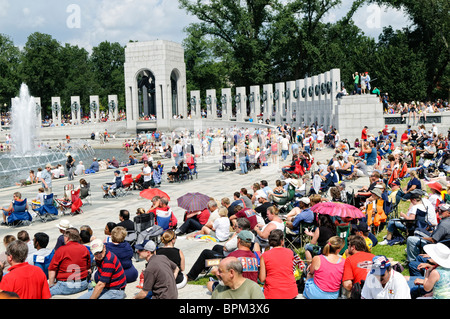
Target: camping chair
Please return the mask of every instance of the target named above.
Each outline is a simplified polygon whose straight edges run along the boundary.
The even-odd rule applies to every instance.
[[[229,155],[223,155],[221,162],[221,170],[224,171],[228,170],[233,171],[236,169],[236,165],[233,157]]]
[[[284,232],[285,246],[285,247],[295,251],[296,249],[300,248],[304,248],[307,239],[311,237],[305,234],[305,230],[308,229],[314,229],[315,225],[314,223],[308,223],[302,222],[297,230],[294,230],[295,234],[293,234],[289,232],[287,227],[285,226]]]
[[[83,202],[83,204],[85,204],[92,205],[91,198],[90,182],[88,182],[86,187],[81,187],[80,190],[80,198]]]
[[[82,205],[83,207],[83,203],[80,197],[80,189],[76,190],[78,191],[71,191],[71,195],[70,200],[64,199],[56,199],[56,201],[59,205],[61,211],[63,215],[67,215],[68,214],[73,216],[73,215],[84,212],[81,209]]]
[[[132,188],[133,182],[132,174],[127,174],[124,176],[124,180],[122,182],[123,187],[126,189]]]
[[[47,222],[48,218],[52,220],[56,219],[58,215],[58,210],[56,206],[55,208],[54,201],[54,195],[53,193],[51,194],[45,194],[43,197],[43,203],[36,211],[37,214],[43,222]]]
[[[279,209],[279,211],[281,215],[286,214],[291,210],[293,209],[293,205],[292,203],[295,199],[295,194],[296,188],[290,183],[289,182],[287,193],[287,197],[281,198],[282,199],[277,199],[277,197],[273,197],[273,203],[277,205]]]
[[[342,255],[344,254],[348,246],[348,238],[350,234],[351,225],[344,226],[340,225],[336,227],[336,235],[343,239],[344,239],[345,243],[344,247],[342,249],[339,254]]]
[[[68,184],[64,186],[64,192],[63,194],[64,198],[69,199],[71,198],[71,191],[75,190],[74,189],[74,185],[72,184]]]
[[[33,261],[34,265],[42,269],[48,280],[48,268],[51,262],[55,252],[53,249],[52,252],[48,255],[44,257],[44,256],[33,255]]]
[[[25,199],[21,201],[15,201],[13,204],[13,210],[9,216],[7,218],[7,222],[9,226],[17,227],[26,225],[31,224],[32,220],[32,215],[28,212],[27,207],[27,199]]]

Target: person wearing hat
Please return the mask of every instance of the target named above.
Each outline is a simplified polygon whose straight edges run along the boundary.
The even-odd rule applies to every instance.
[[[47,193],[45,194],[51,194],[52,192],[52,172],[51,174],[52,167],[50,163],[48,163],[47,165],[46,163],[45,169],[42,171],[40,179],[41,182],[45,192]]]
[[[312,224],[314,221],[314,214],[310,208],[310,200],[308,197],[304,197],[299,200],[299,206],[291,210],[288,215],[286,221],[286,234],[295,235],[299,234],[301,224]]]
[[[255,212],[261,216],[267,224],[269,222],[267,218],[267,209],[273,205],[272,203],[268,201],[268,197],[266,193],[261,189],[256,192],[256,193],[255,197],[259,204],[259,206],[255,207]]]
[[[253,252],[251,248],[255,238],[252,232],[247,230],[241,230],[237,236],[237,249],[226,256],[229,257],[234,257],[241,261],[243,266],[243,271],[242,276],[257,283],[258,283],[259,267],[259,253]],[[207,287],[209,291],[213,292],[216,287],[219,283],[219,281],[211,281],[207,283]],[[217,274],[217,269],[213,269],[210,273]]]
[[[65,245],[64,234],[66,230],[73,227],[67,219],[61,219],[56,227],[58,228],[61,234],[58,238],[56,244],[54,248],[55,251],[60,247],[64,245]]]
[[[66,164],[66,168],[68,172],[68,181],[74,180],[74,175],[75,161],[70,152],[69,151],[66,155],[67,157]]]
[[[424,251],[429,257],[427,264],[421,266],[426,269],[427,273],[424,278],[418,278],[414,280],[414,284],[422,286],[423,290],[426,294],[432,292],[432,299],[450,299],[450,248],[442,243],[438,243],[436,244],[429,244],[424,247]]]
[[[392,267],[391,262],[386,256],[380,255],[373,257],[369,273],[366,278],[361,293],[361,299],[411,299],[410,290],[407,280],[400,272],[395,271]]]
[[[135,247],[139,253],[139,257],[146,260],[147,265],[143,273],[144,277],[143,288],[139,293],[135,295],[135,299],[178,299],[178,291],[175,278],[178,276],[179,269],[177,265],[164,255],[156,255],[157,246],[151,239],[141,244],[137,244]]]
[[[113,182],[106,183],[102,185],[102,189],[105,194],[104,194],[103,198],[107,198],[108,197],[110,192],[113,192],[116,188],[121,187],[123,186],[123,182],[124,176],[120,176],[120,172],[121,173],[119,170],[115,170],[114,173],[114,177],[112,181]]]
[[[98,239],[94,239],[90,244],[91,252],[94,256],[95,262],[97,269],[93,276],[93,280],[95,283],[94,289],[90,289],[87,293],[83,294],[79,299],[125,299],[126,278],[125,273],[118,257],[113,253],[107,250],[102,240]]]
[[[431,192],[429,195],[428,200],[431,202],[435,209],[439,206],[443,198],[442,193],[442,185],[438,182],[432,182],[434,183],[429,183],[428,186],[430,188]]]

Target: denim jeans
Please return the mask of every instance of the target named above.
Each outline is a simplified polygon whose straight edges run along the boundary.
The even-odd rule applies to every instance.
[[[84,280],[80,281],[59,281],[49,289],[52,296],[57,295],[70,295],[78,293],[83,291],[87,289],[88,288],[88,284],[87,280]]]
[[[418,265],[421,263],[427,263],[429,258],[424,258],[423,256],[419,255],[414,261],[410,261],[408,265],[410,276],[422,276],[423,278],[424,274],[424,273],[423,269],[422,271],[418,269]]]
[[[247,164],[246,159],[247,158],[243,157],[239,159],[241,169],[241,173],[244,174],[248,172]]]
[[[286,160],[289,154],[289,150],[283,150],[281,151],[282,159],[285,160]]]
[[[421,238],[422,237],[414,236],[409,236],[407,239],[407,246],[406,250],[407,254],[407,261],[410,262],[417,260],[418,256],[419,256],[421,247],[422,247],[427,244],[430,244],[431,242],[426,241]]]
[[[126,295],[124,290],[112,289],[106,289],[105,287],[98,298],[99,299],[125,299]],[[87,292],[78,298],[79,299],[90,299],[91,296],[94,290],[93,288],[89,288],[88,292]]]
[[[397,219],[393,219],[388,222],[387,229],[390,233],[393,233],[395,230],[396,229],[402,230],[406,230],[406,228],[404,224],[402,223]]]

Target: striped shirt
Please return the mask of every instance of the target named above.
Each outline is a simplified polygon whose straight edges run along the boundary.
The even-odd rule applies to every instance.
[[[95,274],[95,282],[102,282],[106,284],[105,289],[125,289],[126,283],[126,279],[124,271],[121,264],[119,260],[115,254],[109,251],[107,251],[104,258],[100,261],[96,260],[96,263],[98,270]]]

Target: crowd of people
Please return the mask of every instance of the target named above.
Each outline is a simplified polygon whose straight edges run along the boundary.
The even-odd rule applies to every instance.
[[[270,299],[293,299],[301,295],[307,299],[365,298],[372,299],[446,298],[450,295],[448,287],[450,252],[445,241],[450,239],[450,205],[446,204],[449,137],[433,128],[408,129],[397,142],[395,134],[387,126],[374,135],[364,126],[360,138],[352,145],[333,128],[326,128],[314,124],[296,129],[287,124],[273,129],[250,128],[210,129],[194,132],[174,132],[164,138],[165,147],[171,146],[171,157],[176,167],[190,156],[194,159],[214,153],[231,157],[241,174],[248,174],[248,165],[271,165],[280,169],[279,178],[272,181],[261,179],[247,188],[243,186],[217,200],[212,196],[203,209],[185,212],[183,219],[177,220],[165,196],[154,196],[151,207],[138,209],[135,216],[148,217],[163,230],[157,237],[146,237],[142,240],[130,239],[129,234],[138,231],[129,211],[121,210],[116,222],[105,223],[104,234],[94,234],[88,224],[76,229],[64,218],[57,223],[62,232],[54,249],[48,248],[48,235],[38,232],[32,240],[22,230],[16,237],[9,235],[4,237],[5,253],[0,261],[3,269],[0,289],[6,294],[20,298],[43,299],[58,295],[81,294],[80,298],[123,299],[126,285],[138,283],[141,290],[134,298],[175,299],[186,284],[199,279],[203,271],[212,275],[207,287],[213,298]],[[175,246],[179,237],[214,241],[214,246],[201,252],[186,270],[186,256]],[[360,211],[363,217],[337,216],[317,212],[316,207],[323,203],[348,204]],[[373,253],[377,245],[393,245],[406,243],[407,261],[401,261]],[[123,146],[138,154],[147,154],[152,143],[163,143],[163,134],[152,134]],[[142,273],[137,272],[133,258],[137,255],[148,263]],[[315,155],[324,150],[332,150],[332,157],[318,162]],[[369,179],[368,184],[358,189],[350,187],[354,181],[365,177]],[[152,174],[155,169],[144,159],[142,175]],[[112,166],[117,179],[121,172],[116,166]],[[401,274],[402,265],[406,267],[410,276]],[[149,179],[143,188],[156,186]],[[51,186],[42,181],[44,189],[51,192]],[[386,238],[376,238],[385,228]],[[294,247],[296,243],[305,244],[304,249]],[[3,207],[5,218],[10,208]],[[207,267],[209,260],[218,260]],[[76,276],[72,265],[77,265]],[[343,237],[342,228],[348,231]],[[51,167],[45,167],[49,175]]]

